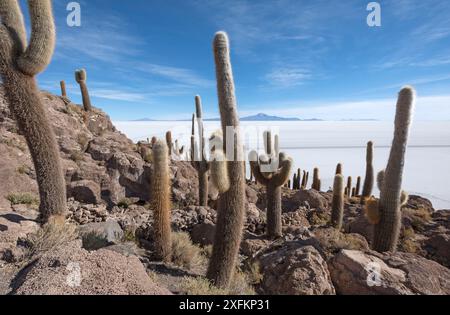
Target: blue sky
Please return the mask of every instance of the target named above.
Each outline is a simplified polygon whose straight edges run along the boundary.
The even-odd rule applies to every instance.
[[[189,118],[194,108],[194,95],[199,94],[203,97],[205,117],[218,117],[214,67],[211,42],[216,31],[223,30],[229,33],[239,112],[242,116],[259,112],[304,118],[341,119],[375,118],[392,120],[396,94],[402,85],[410,84],[416,87],[419,95],[416,116],[419,120],[450,119],[450,1],[444,0],[404,0],[378,1],[381,5],[381,27],[368,27],[366,6],[370,1],[314,0],[310,1],[294,0],[221,0],[135,0],[129,1],[97,0],[81,1],[81,27],[68,27],[66,5],[71,1],[55,0],[54,6],[57,28],[57,47],[51,65],[39,78],[40,87],[59,94],[59,80],[66,80],[70,99],[80,103],[80,94],[73,75],[75,69],[82,67],[88,70],[88,84],[94,105],[103,109],[115,120],[126,120],[142,118],[169,119]]]

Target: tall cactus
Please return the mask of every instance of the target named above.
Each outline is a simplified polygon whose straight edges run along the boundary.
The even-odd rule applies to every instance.
[[[82,96],[82,101],[84,109],[87,112],[91,111],[92,109],[91,101],[86,82],[87,78],[87,74],[85,69],[80,69],[75,71],[75,78],[77,83],[79,84]]]
[[[357,178],[357,182],[355,188],[355,196],[359,196],[360,194],[361,178],[359,175]]]
[[[192,118],[191,145],[191,162],[192,166],[196,169],[198,175],[199,189],[198,193],[199,197],[199,206],[207,206],[208,202],[208,187],[209,183],[208,176],[210,165],[205,156],[205,143],[204,130],[202,116],[202,105],[200,96],[196,95],[195,98],[196,114]],[[197,121],[199,135],[198,136],[198,141],[196,141],[195,136],[195,116]]]
[[[343,217],[344,201],[344,178],[341,174],[337,174],[334,179],[333,190],[332,206],[331,221],[332,226],[339,230],[342,228]]]
[[[167,131],[165,136],[166,138],[166,144],[168,148],[168,156],[171,157],[172,155],[173,142],[172,141],[172,135],[171,131]]]
[[[373,249],[379,252],[389,251],[394,252],[396,251],[401,225],[401,212],[400,212],[402,193],[401,187],[406,148],[415,100],[415,91],[410,87],[405,87],[400,91],[396,107],[395,126],[394,136],[387,166],[384,175],[383,186],[380,193],[379,208],[380,222],[374,226],[374,232]]]
[[[373,157],[373,143],[374,142],[370,141],[367,143],[366,154],[366,173],[364,181],[362,193],[360,203],[364,205],[365,199],[366,199],[371,197],[374,183],[374,178]]]
[[[54,133],[49,121],[46,110],[42,102],[40,92],[35,79],[36,75],[47,67],[53,54],[55,43],[55,31],[51,0],[29,0],[28,5],[31,18],[31,37],[27,47],[26,31],[22,13],[17,0],[1,0],[0,5],[0,73],[5,88],[5,92],[9,107],[16,120],[21,133],[25,136],[34,163],[40,196],[40,219],[46,223],[51,216],[64,214],[66,210],[66,195],[64,175],[62,170],[58,147]]]
[[[217,88],[222,129],[224,137],[223,150],[228,156],[232,156],[232,159],[219,163],[226,172],[221,180],[230,183],[223,186],[219,197],[217,222],[213,249],[206,277],[216,285],[223,288],[228,287],[234,272],[242,235],[245,211],[245,181],[244,166],[242,162],[242,148],[239,130],[239,120],[235,95],[235,91],[230,56],[228,36],[223,32],[218,32],[215,36],[213,45],[214,51],[216,70]],[[230,137],[227,127],[235,130],[233,152],[227,152],[227,142]]]
[[[281,188],[286,182],[288,180],[291,169],[293,163],[291,158],[287,157],[284,153],[280,152],[277,158],[275,155],[258,157],[257,151],[251,151],[249,158],[251,167],[255,177],[259,183],[266,187],[267,225],[267,229],[266,233],[269,238],[274,238],[282,236],[281,205]],[[265,137],[266,139],[270,138],[269,133],[265,133]],[[268,170],[263,170],[265,166]],[[266,150],[266,152],[271,152],[270,150]]]
[[[153,162],[151,181],[151,199],[150,206],[153,212],[153,216],[154,222],[153,227],[153,235],[155,255],[157,259],[167,262],[171,260],[172,251],[171,246],[171,225],[170,221],[171,217],[170,200],[171,197],[170,188],[168,152],[168,147],[164,141],[158,140],[152,148]]]
[[[351,196],[352,182],[352,177],[350,176],[348,176],[347,180],[346,193],[347,197],[350,197]]]

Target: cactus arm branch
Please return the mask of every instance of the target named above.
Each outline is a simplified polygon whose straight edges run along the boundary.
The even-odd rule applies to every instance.
[[[32,76],[36,75],[44,70],[49,64],[54,51],[55,43],[55,26],[53,17],[51,0],[28,0],[28,4],[30,13],[31,25],[31,37],[27,48],[17,61],[17,66],[24,74]]]
[[[18,45],[16,49],[19,49],[19,53],[21,53],[25,50],[27,43],[27,39],[23,15],[21,12],[18,0],[2,0],[0,3],[0,14],[1,22],[9,31],[16,45]]]

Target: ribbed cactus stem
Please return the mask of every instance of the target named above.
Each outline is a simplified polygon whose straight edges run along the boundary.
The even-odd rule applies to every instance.
[[[168,148],[168,156],[172,156],[172,150],[173,144],[172,139],[172,135],[171,131],[167,131],[165,136],[166,138],[166,144]]]
[[[374,142],[370,141],[367,143],[366,154],[366,172],[363,187],[360,203],[364,204],[365,199],[371,197],[374,183],[374,178],[373,157],[373,143]]]
[[[348,176],[347,181],[346,192],[347,190],[347,197],[350,197],[352,185],[352,177],[350,176]]]
[[[379,204],[380,222],[374,226],[374,232],[373,249],[379,252],[396,251],[401,225],[401,214],[400,209],[402,188],[402,177],[409,132],[415,100],[415,91],[410,87],[405,87],[400,91],[396,109],[394,138],[392,144],[387,166],[385,172],[384,181],[380,196]]]
[[[264,144],[265,152],[268,156],[271,156],[273,154],[272,137],[271,131],[264,131],[263,136],[264,140]]]
[[[314,189],[318,191],[320,191],[320,185],[319,170],[318,168],[314,168],[313,174],[313,178],[312,189]]]
[[[274,153],[277,157],[280,152],[279,136],[277,133],[274,137]]]
[[[337,174],[334,179],[333,190],[332,207],[331,220],[332,226],[339,230],[342,228],[343,219],[344,199],[344,178],[341,174]]]
[[[64,80],[63,80],[61,81],[60,82],[61,92],[61,96],[63,97],[67,97],[66,86],[66,84]]]
[[[153,211],[154,226],[153,227],[154,235],[153,237],[155,254],[156,258],[166,262],[170,262],[172,253],[171,244],[171,218],[170,199],[171,197],[170,188],[168,152],[168,147],[164,141],[159,140],[155,144],[152,150],[153,152],[153,166],[151,180],[151,208]]]
[[[43,222],[47,222],[51,216],[63,216],[66,210],[66,185],[60,159],[59,148],[45,108],[42,102],[40,92],[34,76],[46,68],[52,56],[55,42],[54,20],[50,0],[29,0],[28,4],[31,18],[31,39],[27,46],[25,27],[18,0],[1,0],[0,5],[0,72],[8,105],[21,133],[25,136],[34,165],[40,196],[40,218]]]
[[[75,75],[76,82],[79,84],[82,96],[82,100],[83,106],[85,111],[88,112],[92,110],[92,107],[90,97],[86,83],[87,78],[87,74],[85,69],[78,69],[80,70],[76,70]]]
[[[227,161],[227,168],[230,185],[227,191],[220,195],[218,202],[218,212],[215,236],[211,258],[206,277],[218,287],[227,288],[235,271],[236,263],[242,235],[245,211],[245,177],[243,163],[234,159],[231,161]],[[226,153],[227,143],[227,127],[235,128],[236,134],[234,138],[234,157],[242,156],[242,148],[239,130],[239,117],[237,111],[234,83],[230,59],[229,41],[225,32],[218,32],[215,36],[213,45],[216,69],[217,89],[222,129],[224,137],[223,145],[224,153]]]
[[[355,188],[355,196],[359,196],[360,192],[361,181],[361,177],[359,175],[357,178],[357,182]]]

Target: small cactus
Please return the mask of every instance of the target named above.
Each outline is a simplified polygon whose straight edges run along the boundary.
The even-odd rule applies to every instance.
[[[340,163],[338,163],[336,167],[335,175],[336,173],[336,175],[338,174],[342,175],[343,174],[342,171],[342,164]]]
[[[51,217],[58,216],[64,217],[66,210],[66,185],[62,168],[59,149],[53,129],[47,116],[47,111],[42,102],[40,92],[35,77],[47,67],[53,54],[55,43],[55,28],[51,0],[28,1],[28,6],[31,19],[31,40],[27,43],[25,26],[18,0],[0,0],[0,68],[1,80],[5,89],[5,94],[10,111],[17,122],[19,130],[25,137],[34,165],[40,198],[40,220],[45,224]]]
[[[318,168],[314,168],[313,175],[313,181],[312,186],[311,188],[315,190],[320,191],[320,185],[319,170]]]
[[[350,197],[352,186],[352,178],[350,175],[347,179],[346,193],[347,197]]]
[[[87,112],[91,111],[92,109],[91,101],[86,83],[87,78],[87,74],[85,69],[80,69],[75,71],[75,78],[77,83],[79,84],[82,96],[82,101],[84,110]]]
[[[166,144],[168,148],[168,156],[171,157],[172,155],[173,142],[172,141],[172,135],[171,131],[167,131],[165,136],[166,138]]]
[[[332,226],[339,230],[342,228],[343,217],[344,201],[344,177],[340,174],[336,174],[334,180],[333,188],[332,209],[331,220]]]
[[[370,141],[367,143],[366,156],[366,173],[360,203],[364,204],[365,199],[369,198],[372,194],[372,192],[374,181],[373,157],[373,143],[374,142]]]
[[[151,198],[150,207],[153,212],[153,217],[154,221],[153,228],[153,235],[155,254],[157,258],[168,263],[171,259],[172,252],[171,245],[171,225],[170,221],[171,217],[170,200],[171,196],[170,187],[169,171],[168,148],[164,141],[157,141],[152,149],[153,153],[153,164],[151,180]]]
[[[415,99],[415,91],[410,87],[405,87],[400,91],[397,103],[395,122],[394,138],[392,144],[388,162],[385,172],[380,194],[379,207],[378,206],[380,219],[379,223],[374,225],[374,230],[373,249],[379,252],[387,252],[385,251],[396,252],[401,226],[401,206],[402,192],[401,187],[405,155]]]
[[[357,178],[357,182],[355,188],[355,196],[359,196],[360,192],[361,181],[361,177],[359,175]]]
[[[60,81],[61,92],[61,96],[63,97],[67,97],[66,89],[66,85],[65,81],[61,80],[63,81]]]
[[[224,137],[223,146],[223,152],[233,156],[233,161],[226,160],[223,165],[226,170],[226,175],[229,185],[225,185],[226,190],[219,194],[217,223],[212,253],[207,272],[207,278],[215,285],[221,288],[228,288],[232,277],[235,271],[236,263],[242,236],[244,224],[245,208],[245,178],[244,167],[242,161],[236,161],[237,157],[242,157],[242,149],[241,140],[239,132],[239,117],[237,111],[234,83],[230,58],[229,42],[228,37],[225,32],[219,32],[215,35],[214,42],[214,53],[216,69],[217,89],[222,129]],[[232,127],[236,131],[233,141],[233,152],[226,152],[227,146],[227,127]]]

